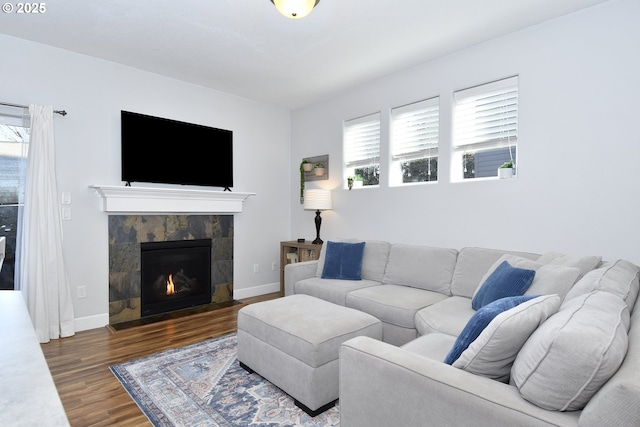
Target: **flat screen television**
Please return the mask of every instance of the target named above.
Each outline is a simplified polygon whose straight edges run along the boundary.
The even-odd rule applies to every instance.
[[[233,185],[233,131],[167,119],[121,110],[121,177],[128,185],[132,182],[160,183],[219,187],[229,190]]]

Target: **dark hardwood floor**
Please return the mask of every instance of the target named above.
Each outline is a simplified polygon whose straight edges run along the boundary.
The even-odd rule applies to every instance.
[[[151,426],[147,419],[110,371],[109,366],[169,349],[191,344],[236,331],[238,310],[247,304],[276,298],[280,295],[276,293],[239,301],[243,303],[213,311],[199,313],[113,332],[106,327],[87,331],[78,332],[75,336],[52,341],[42,345],[43,351],[71,426],[83,427],[94,426]]]

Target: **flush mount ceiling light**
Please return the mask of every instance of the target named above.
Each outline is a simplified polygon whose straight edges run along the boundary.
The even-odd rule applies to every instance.
[[[319,2],[321,0],[270,0],[275,6],[280,13],[286,17],[293,19],[299,19],[304,17],[308,15]]]

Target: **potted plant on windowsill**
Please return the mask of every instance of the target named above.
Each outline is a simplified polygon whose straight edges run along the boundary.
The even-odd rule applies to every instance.
[[[354,176],[349,176],[348,178],[347,176],[348,190],[351,190],[353,187],[353,185],[355,178]]]
[[[314,166],[314,173],[316,176],[320,176],[324,175],[325,171],[325,167],[323,163],[316,163]]]
[[[354,176],[350,176],[347,178],[348,184],[348,189],[350,190],[354,187],[363,187],[364,178],[360,175],[356,175]]]
[[[513,161],[508,161],[499,166],[498,171],[498,175],[499,179],[506,179],[511,178],[513,177],[514,163]]]

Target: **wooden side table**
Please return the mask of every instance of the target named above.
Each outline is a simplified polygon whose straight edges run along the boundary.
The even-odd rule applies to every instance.
[[[322,244],[314,244],[309,240],[304,242],[290,241],[284,241],[280,242],[280,250],[281,254],[280,265],[280,292],[283,297],[284,295],[284,270],[286,265],[291,263],[315,260],[319,259]]]

